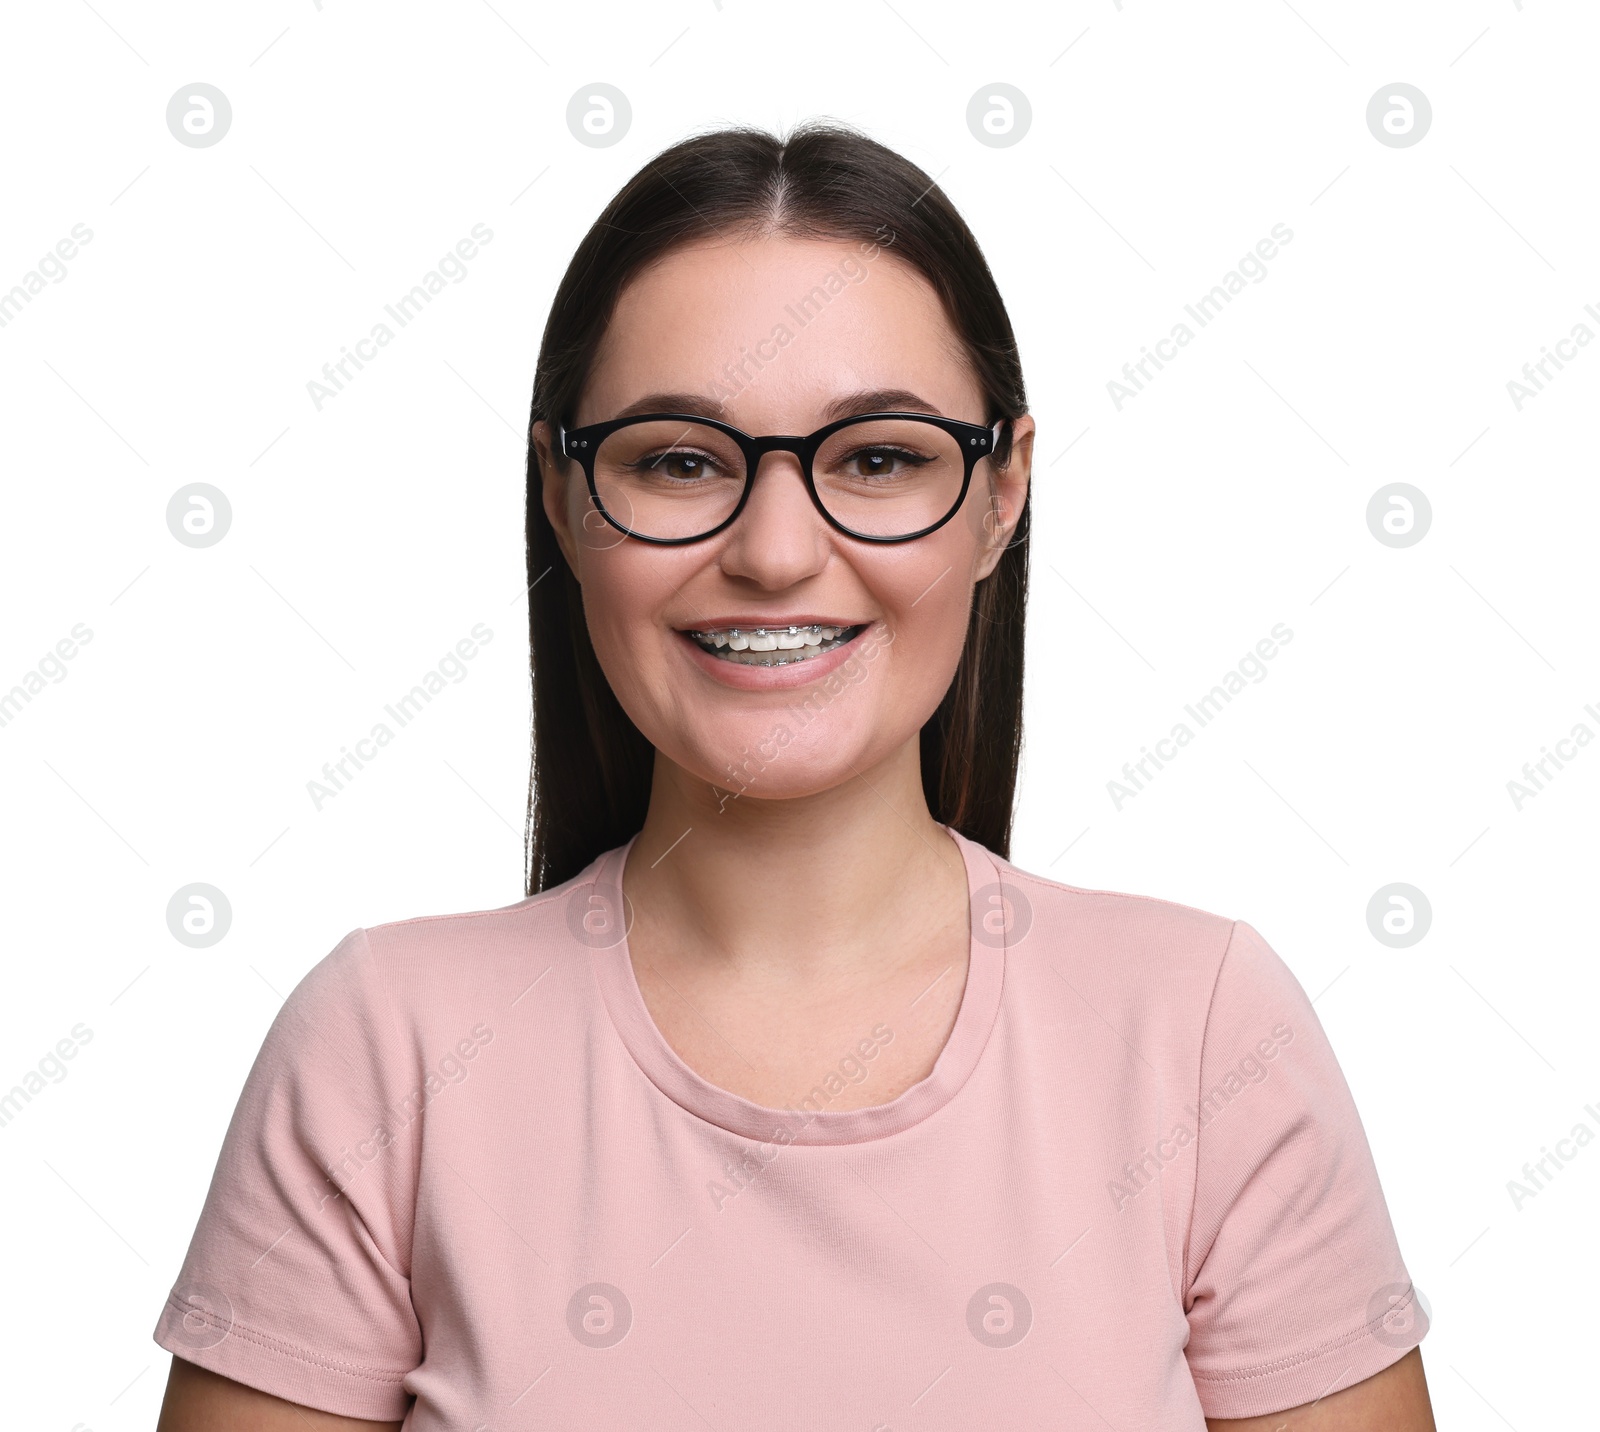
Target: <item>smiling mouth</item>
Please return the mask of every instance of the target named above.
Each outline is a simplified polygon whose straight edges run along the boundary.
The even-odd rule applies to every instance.
[[[853,640],[865,629],[865,625],[839,626],[812,624],[746,628],[734,627],[712,630],[689,630],[683,633],[713,657],[736,664],[763,666],[782,666],[812,660]]]

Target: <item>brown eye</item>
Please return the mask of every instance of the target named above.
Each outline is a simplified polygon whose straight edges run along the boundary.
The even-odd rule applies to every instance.
[[[641,459],[638,464],[640,469],[672,480],[686,482],[703,480],[718,471],[716,463],[702,454],[685,450],[674,450]]]
[[[849,476],[871,479],[904,476],[924,463],[926,459],[902,450],[883,447],[862,448],[848,458]]]
[[[702,475],[703,466],[699,458],[692,454],[684,453],[675,453],[667,456],[659,466],[669,476],[686,479],[692,479]]]

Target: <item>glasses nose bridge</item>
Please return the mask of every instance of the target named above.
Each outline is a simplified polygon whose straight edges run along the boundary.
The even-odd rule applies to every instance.
[[[742,509],[753,494],[756,480],[763,458],[770,453],[785,452],[792,454],[796,460],[796,473],[814,505],[818,505],[812,486],[806,451],[809,438],[789,434],[750,438],[747,447],[747,471],[745,487],[745,498],[740,505]]]
[[[787,452],[795,455],[803,477],[806,470],[806,445],[808,440],[804,437],[792,435],[776,435],[751,439],[748,447],[749,477],[752,482],[763,458],[771,452]]]

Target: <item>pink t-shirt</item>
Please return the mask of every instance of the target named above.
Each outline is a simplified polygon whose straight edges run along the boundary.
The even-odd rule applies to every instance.
[[[1204,1421],[1286,1410],[1367,1378],[1398,1359],[1426,1333],[1353,1100],[1311,1004],[1290,971],[1250,925],[1157,899],[1076,888],[1034,877],[952,831],[966,865],[973,916],[969,976],[951,1035],[930,1075],[886,1104],[829,1109],[847,1084],[870,1080],[893,1020],[862,1030],[797,1110],[769,1110],[709,1084],[679,1060],[653,1023],[631,970],[618,884],[628,845],[604,854],[568,884],[498,910],[415,919],[352,932],[294,989],[272,1025],[239,1100],[192,1244],[154,1336],[174,1354],[286,1399],[347,1416],[400,1420],[413,1432],[487,1432],[570,1427],[891,1432],[1006,1426],[1202,1430]]]

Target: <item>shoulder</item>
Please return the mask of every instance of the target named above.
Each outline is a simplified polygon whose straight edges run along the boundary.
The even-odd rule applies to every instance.
[[[1019,1017],[1053,1020],[1088,1018],[1138,1042],[1152,1039],[1185,1051],[1187,1060],[1197,1060],[1209,1029],[1224,1008],[1276,1004],[1304,999],[1294,976],[1255,929],[1233,916],[1152,895],[1078,886],[1030,872],[982,847],[972,847],[992,861],[999,878],[992,887],[975,888],[973,918],[976,939],[1006,945],[1006,983]],[[983,927],[985,921],[1005,934],[998,939]]]
[[[1009,916],[1017,933],[1016,948],[1035,942],[1044,951],[1070,957],[1079,968],[1098,966],[1142,972],[1182,967],[1215,973],[1239,923],[1233,917],[1152,895],[1076,886],[1027,871],[988,850],[983,852],[996,866],[1006,900],[1014,907]]]
[[[375,970],[406,987],[424,987],[441,977],[474,979],[507,967],[522,970],[539,955],[558,956],[574,944],[561,936],[567,931],[567,916],[581,881],[589,879],[588,872],[568,884],[500,907],[414,916],[365,927],[362,933]]]
[[[1158,1071],[1177,1092],[1192,1092],[1197,1082],[1258,1053],[1269,1059],[1278,1047],[1299,1039],[1309,1059],[1326,1055],[1322,1031],[1299,980],[1261,934],[1244,920],[1154,896],[1080,887],[1032,874],[988,852],[999,872],[1010,921],[1005,972],[1007,1007],[1020,1024],[1050,1032],[1081,1031],[1088,1047],[1126,1061],[1131,1073]]]
[[[585,920],[594,921],[588,897],[604,855],[563,885],[500,907],[414,916],[356,928],[310,969],[286,1001],[283,1019],[314,1019],[318,1025],[355,1025],[377,1045],[393,1038],[406,1045],[465,1039],[476,1025],[495,1026],[554,1005],[569,1013],[573,1003],[592,999],[596,990],[588,956],[597,940],[585,937]]]
[[[1039,876],[993,856],[1007,876],[1032,896],[1035,902],[1054,913],[1082,919],[1088,918],[1117,924],[1128,929],[1146,932],[1163,932],[1176,937],[1213,938],[1219,931],[1225,934],[1234,924],[1233,917],[1152,895],[1076,886]]]

